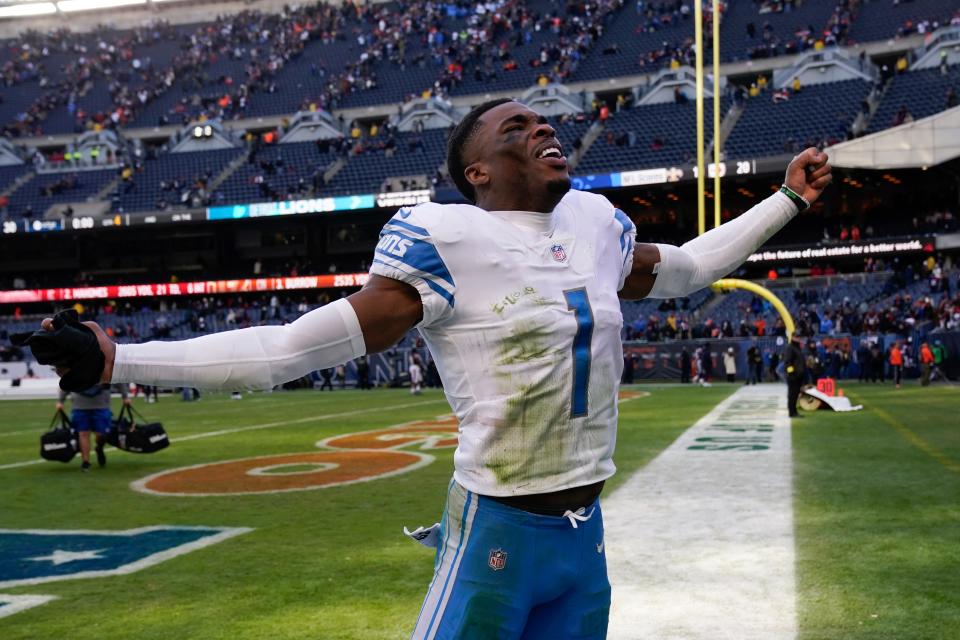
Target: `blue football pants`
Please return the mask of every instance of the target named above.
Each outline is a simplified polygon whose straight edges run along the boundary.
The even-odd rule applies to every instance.
[[[610,585],[607,578],[602,518],[599,500],[585,510],[580,518],[543,516],[518,510],[469,491],[451,481],[440,530],[433,577],[412,636],[414,640],[516,640],[605,639],[610,601]]]

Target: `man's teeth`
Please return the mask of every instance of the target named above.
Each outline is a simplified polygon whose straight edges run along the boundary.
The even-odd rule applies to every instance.
[[[548,148],[540,153],[540,158],[544,158],[550,156],[560,158],[558,157],[562,157],[560,150],[556,148]]]

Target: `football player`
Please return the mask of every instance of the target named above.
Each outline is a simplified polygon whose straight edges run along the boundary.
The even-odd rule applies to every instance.
[[[605,638],[610,597],[599,494],[615,469],[612,461],[617,427],[617,395],[622,366],[620,299],[684,297],[729,273],[818,196],[832,179],[826,156],[812,147],[792,159],[782,189],[735,219],[680,246],[637,243],[634,223],[601,195],[572,190],[567,160],[553,128],[532,110],[513,100],[493,100],[476,107],[454,128],[447,152],[451,177],[470,205],[425,204],[400,211],[384,226],[367,283],[359,292],[308,313],[289,325],[255,327],[176,342],[115,345],[91,322],[106,362],[99,380],[220,389],[267,388],[393,345],[415,326],[420,330],[436,362],[448,400],[461,425],[443,519],[434,535],[417,536],[436,543],[435,571],[413,632],[413,638]]]

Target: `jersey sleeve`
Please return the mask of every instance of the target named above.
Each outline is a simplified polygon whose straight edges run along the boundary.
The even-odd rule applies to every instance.
[[[622,210],[614,208],[615,230],[619,235],[619,241],[621,264],[621,270],[618,285],[618,291],[622,289],[626,279],[629,275],[632,269],[633,263],[633,257],[636,239],[636,228],[633,222]]]
[[[418,326],[426,327],[446,319],[453,311],[455,303],[456,285],[453,277],[445,262],[431,229],[437,223],[422,206],[411,209],[401,209],[383,227],[375,251],[370,273],[406,282],[416,288],[420,294],[423,306],[423,319]]]

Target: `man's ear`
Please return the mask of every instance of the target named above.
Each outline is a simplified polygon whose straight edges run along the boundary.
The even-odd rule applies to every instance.
[[[466,167],[464,173],[467,180],[474,188],[479,186],[488,184],[490,179],[487,169],[484,163],[480,162],[476,162]]]

